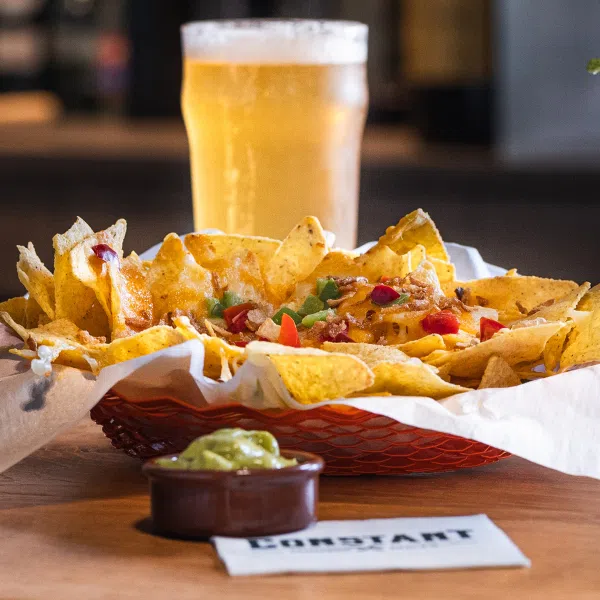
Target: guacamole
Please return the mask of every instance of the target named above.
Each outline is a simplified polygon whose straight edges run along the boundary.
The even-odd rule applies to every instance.
[[[293,459],[286,459],[280,455],[278,442],[273,435],[265,431],[248,431],[237,428],[219,430],[208,435],[202,436],[193,441],[182,453],[173,458],[160,458],[155,461],[158,466],[175,469],[200,470],[217,470],[228,471],[248,469],[277,469],[296,465],[297,461]]]

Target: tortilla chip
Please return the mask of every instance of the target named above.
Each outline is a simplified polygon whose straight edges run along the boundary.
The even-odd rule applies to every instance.
[[[148,268],[142,262],[137,254],[132,254],[123,260],[120,267],[114,263],[108,263],[109,279],[111,288],[110,293],[110,304],[112,339],[116,339],[134,334],[152,326],[153,314],[152,296],[147,281]]]
[[[462,350],[456,350],[451,352],[435,351],[423,360],[439,368],[441,376],[450,375],[458,377],[473,378],[482,377],[490,357],[496,355],[501,357],[511,366],[524,362],[531,362],[540,358],[549,339],[562,328],[569,326],[560,322],[512,329],[504,329],[486,341]]]
[[[382,276],[391,277],[399,277],[403,278],[416,269],[425,258],[425,248],[419,245],[402,255],[398,254],[386,246],[376,246],[363,255],[356,258],[354,262],[357,268],[356,275],[365,276],[371,282],[378,282]]]
[[[530,313],[527,317],[520,319],[517,323],[528,320],[543,318],[549,321],[564,321],[571,317],[574,310],[583,296],[584,296],[590,287],[590,284],[586,282],[553,303],[547,306],[543,306],[534,312]]]
[[[559,366],[560,360],[564,350],[567,338],[575,326],[575,322],[569,320],[566,324],[549,339],[544,349],[543,356],[544,365],[547,373],[551,373],[557,370]]]
[[[41,345],[47,346],[53,350],[53,362],[89,371],[89,365],[86,359],[87,349],[80,341],[79,337],[81,330],[73,323],[65,319],[61,319],[40,327],[28,329],[13,321],[7,312],[0,315],[7,324],[23,339],[30,351]],[[37,354],[30,355],[17,349],[10,351],[25,358],[35,358]]]
[[[443,286],[447,296],[454,295],[454,289],[461,287],[469,290],[470,305],[479,305],[498,310],[498,319],[504,323],[524,318],[527,312],[550,300],[561,298],[580,287],[576,282],[564,280],[556,280],[530,276],[501,276],[461,282],[452,282]]]
[[[92,249],[95,245],[105,244],[115,251],[121,262],[123,253],[122,248],[127,226],[126,221],[121,219],[105,230],[89,236],[74,246],[70,251],[70,261],[74,276],[82,283],[93,290],[99,302],[109,319],[111,318],[111,301],[110,296],[111,286],[108,263],[97,258]]]
[[[177,330],[186,340],[197,339],[203,343],[205,351],[204,370],[204,375],[216,379],[221,377],[223,369],[223,357],[227,360],[231,368],[233,361],[237,361],[238,365],[245,360],[245,353],[243,349],[229,344],[223,339],[199,333],[192,325],[187,317],[177,317],[173,319],[173,323]]]
[[[593,311],[600,308],[600,283],[590,289],[583,297],[577,306],[577,310],[582,311]]]
[[[514,367],[515,372],[522,382],[525,381],[533,381],[551,376],[553,373],[546,371],[544,365],[538,362],[531,363],[523,363]]]
[[[460,326],[460,330],[459,334],[468,334],[472,337],[480,335],[481,323],[481,318],[487,318],[495,321],[499,320],[498,311],[492,308],[475,306],[470,309],[470,311],[461,312],[459,316]]]
[[[506,361],[501,356],[492,356],[489,360],[480,383],[477,389],[496,388],[504,388],[516,386],[521,384],[521,380],[516,373]]]
[[[234,292],[246,301],[251,301],[264,308],[267,313],[272,312],[272,307],[268,301],[267,294],[259,260],[257,256],[251,251],[240,249],[232,254],[226,259],[214,261],[210,267],[216,276],[214,280],[218,286],[214,293],[215,296],[221,297],[225,290]]]
[[[323,260],[319,263],[305,281],[309,281],[313,283],[319,278],[331,276],[358,276],[360,273],[360,267],[355,260],[357,258],[346,252],[338,250],[333,250],[324,256]]]
[[[20,281],[27,290],[31,296],[48,316],[51,320],[55,318],[55,301],[54,278],[52,274],[44,265],[37,255],[33,245],[30,241],[27,247],[17,246],[20,253],[20,257],[17,266],[17,272]]]
[[[449,282],[455,281],[456,277],[456,268],[451,262],[442,260],[434,257],[428,257],[428,259],[434,267],[438,276],[439,281],[442,285]]]
[[[425,259],[418,265],[419,266],[410,273],[410,278],[420,282],[424,285],[432,286],[434,295],[438,295],[440,296],[444,295],[437,273],[433,264],[429,260]]]
[[[55,252],[61,255],[67,253],[76,245],[87,237],[94,234],[93,230],[81,217],[77,217],[75,223],[63,234],[58,234],[53,237],[53,245]]]
[[[454,350],[450,349],[438,349],[433,351],[429,354],[423,357],[422,356],[422,361],[426,363],[434,366],[438,364],[442,364],[448,360],[450,356],[454,355]],[[442,336],[445,338],[448,336]],[[446,375],[443,376],[446,377]]]
[[[7,313],[13,321],[27,329],[35,328],[46,323],[47,316],[35,300],[31,297],[27,298],[23,297],[16,297],[0,303],[0,322],[2,322],[1,313]]]
[[[394,395],[405,396],[423,396],[440,399],[469,390],[465,388],[442,380],[437,374],[435,369],[416,358],[411,358],[396,348],[366,344],[325,342],[322,347],[327,351],[353,355],[363,360],[373,372],[375,380],[372,386],[364,391],[368,394],[373,394],[381,392],[389,392]]]
[[[207,315],[206,299],[215,296],[214,292],[211,273],[196,262],[179,237],[172,233],[166,236],[156,257],[150,266],[147,278],[152,298],[154,318],[155,324],[165,317],[170,313],[178,312],[184,314],[189,313],[199,318]]]
[[[417,268],[424,258],[426,252],[422,246],[418,246],[404,255],[398,255],[386,246],[382,246],[372,252],[370,251],[362,255],[343,250],[333,250],[329,252],[306,279],[297,285],[293,295],[286,303],[293,308],[297,308],[303,302],[307,295],[314,292],[313,288],[317,279],[330,276],[347,277],[365,277],[372,283],[379,282],[382,276],[391,277],[405,277],[408,273]]]
[[[250,251],[256,256],[262,269],[264,269],[269,261],[281,245],[280,241],[264,237],[248,236],[233,234],[200,234],[196,233],[187,235],[184,239],[185,246],[191,253],[198,264],[212,270],[211,265],[216,261],[229,260],[241,251]]]
[[[24,297],[16,297],[0,303],[0,317],[6,323],[4,315],[7,315],[11,321],[27,329],[26,314],[26,308],[28,299]],[[7,322],[6,324],[11,327]]]
[[[436,258],[447,263],[450,259],[438,230],[429,215],[421,209],[417,209],[401,219],[397,225],[387,228],[386,232],[379,240],[377,245],[388,246],[398,254],[404,254],[418,245],[424,246],[428,257]]]
[[[561,371],[588,364],[592,364],[600,361],[600,307],[589,313],[583,322],[577,324],[568,339],[566,347],[560,361],[560,369]]]
[[[187,341],[181,332],[169,326],[159,325],[145,330],[132,336],[113,340],[110,344],[93,346],[88,347],[88,351],[91,357],[97,361],[97,371],[107,366],[146,355]]]
[[[283,301],[293,290],[295,285],[309,276],[327,253],[327,245],[325,235],[319,221],[314,217],[304,217],[294,228],[283,241],[279,248],[267,264],[265,271],[265,276],[268,291],[276,301]]]
[[[55,252],[54,271],[55,295],[55,319],[69,319],[80,328],[89,331],[92,336],[109,336],[110,332],[107,315],[98,301],[94,290],[83,283],[75,276],[71,259],[71,250],[85,239],[93,234],[93,230],[79,216],[74,225],[64,234],[58,234],[52,239]]]
[[[440,349],[446,349],[446,345],[443,337],[438,334],[430,334],[418,339],[393,346],[393,347],[403,352],[410,357],[414,357],[421,358],[428,355],[435,350]]]
[[[312,273],[296,286],[292,296],[286,300],[286,304],[295,309],[299,307],[303,302],[307,295],[314,293],[314,287],[317,279],[332,276],[337,276],[344,277],[360,275],[360,269],[353,259],[357,258],[350,253],[342,250],[332,250],[324,256],[323,260],[316,266]]]
[[[446,348],[439,348],[439,350],[451,350],[455,349],[457,343],[463,347],[467,347],[471,344],[474,337],[473,335],[464,331],[460,330],[455,334],[444,334],[442,337]]]
[[[274,365],[290,395],[298,402],[304,404],[312,404],[345,397],[352,393],[367,389],[374,381],[374,375],[364,362],[354,356],[330,353],[311,348],[293,348],[265,342],[251,342],[246,348],[249,359],[255,354],[266,355]]]

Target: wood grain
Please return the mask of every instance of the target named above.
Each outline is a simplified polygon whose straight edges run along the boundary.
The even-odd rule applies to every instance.
[[[228,578],[209,544],[165,539],[150,535],[138,524],[149,515],[147,490],[138,462],[112,449],[98,427],[87,421],[0,476],[0,598],[50,599],[153,598],[256,598],[286,600],[401,597],[406,598],[477,599],[525,598],[550,600],[598,598],[600,587],[600,559],[595,547],[600,536],[600,481],[565,476],[515,458],[481,469],[433,476],[401,477],[322,478],[320,512],[323,519],[458,515],[486,513],[507,532],[533,562],[531,569],[413,573],[407,572],[335,575]]]

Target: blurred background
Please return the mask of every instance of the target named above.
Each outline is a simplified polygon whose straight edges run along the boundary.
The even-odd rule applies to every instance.
[[[518,266],[520,273],[598,281],[600,202],[600,79],[586,74],[587,59],[600,54],[600,3],[591,0],[254,0],[0,0],[0,299],[22,293],[14,268],[17,244],[33,241],[42,259],[51,264],[51,236],[68,228],[78,214],[96,228],[103,228],[122,216],[130,222],[126,250],[148,248],[170,231],[187,232],[193,228],[187,143],[179,106],[181,70],[180,25],[190,20],[259,17],[351,19],[368,23],[370,107],[363,146],[359,232],[359,243],[376,238],[386,227],[419,206],[431,213],[446,240],[477,246],[486,260],[507,267]]]

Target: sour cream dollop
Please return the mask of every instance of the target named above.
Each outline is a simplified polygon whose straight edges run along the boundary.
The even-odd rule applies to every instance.
[[[38,358],[33,359],[31,362],[31,369],[35,375],[48,377],[52,372],[52,357],[53,353],[51,348],[44,345],[40,345],[37,350],[37,354]]]

